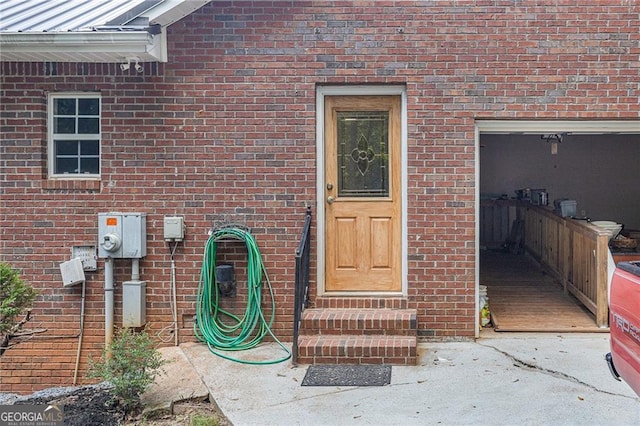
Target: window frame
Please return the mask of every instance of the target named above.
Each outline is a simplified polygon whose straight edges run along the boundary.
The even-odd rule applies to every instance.
[[[48,179],[81,180],[95,180],[101,178],[102,138],[102,98],[100,92],[56,92],[48,94],[47,107],[47,157]],[[54,133],[54,104],[57,99],[75,99],[76,103],[80,99],[97,99],[99,103],[98,124],[98,133],[95,134],[91,133],[87,134],[79,133],[76,126],[75,133]],[[55,147],[56,141],[60,139],[81,141],[82,140],[94,140],[98,142],[98,173],[55,173],[56,153]],[[76,109],[75,118],[80,116]]]

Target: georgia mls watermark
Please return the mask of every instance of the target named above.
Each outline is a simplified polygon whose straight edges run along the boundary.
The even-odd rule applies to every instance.
[[[0,405],[0,426],[63,426],[64,413],[62,407],[56,405],[36,404],[27,404],[23,405]]]

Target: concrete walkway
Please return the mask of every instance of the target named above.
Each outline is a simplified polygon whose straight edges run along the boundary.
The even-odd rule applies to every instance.
[[[425,425],[429,424],[474,425],[640,425],[640,401],[627,385],[612,378],[604,361],[604,354],[609,351],[609,334],[561,334],[496,333],[485,331],[477,342],[423,343],[419,345],[419,361],[416,367],[393,367],[390,385],[379,387],[301,387],[307,366],[293,367],[290,361],[262,366],[241,364],[225,360],[210,353],[204,344],[184,344],[177,348],[185,357],[173,355],[180,364],[173,370],[185,377],[192,371],[198,386],[202,385],[234,425]],[[274,345],[266,344],[248,352],[236,354],[253,359],[274,359],[282,355],[282,349]],[[191,392],[174,388],[176,392],[183,394]]]

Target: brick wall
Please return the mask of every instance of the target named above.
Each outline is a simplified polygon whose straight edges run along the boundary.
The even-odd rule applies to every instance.
[[[171,325],[169,250],[161,238],[163,215],[185,215],[187,238],[176,251],[179,317],[181,341],[193,340],[192,317],[203,248],[213,222],[225,215],[240,218],[251,228],[261,248],[275,292],[277,308],[276,334],[286,340],[291,333],[295,249],[304,218],[306,204],[316,206],[315,90],[321,84],[405,84],[408,102],[408,165],[409,305],[418,308],[419,335],[445,339],[474,337],[475,317],[475,198],[474,119],[638,119],[640,68],[639,6],[627,1],[500,1],[449,1],[231,2],[215,1],[169,28],[169,63],[145,65],[144,73],[122,72],[117,64],[79,64],[3,63],[0,84],[0,158],[2,194],[1,260],[22,269],[24,279],[40,291],[29,328],[44,330],[0,357],[0,391],[26,392],[52,385],[69,385],[73,378],[81,298],[80,288],[62,288],[58,264],[69,258],[70,246],[96,244],[98,211],[147,212],[148,254],[141,262],[141,276],[147,282],[149,327],[159,340],[172,341],[165,328]],[[46,179],[46,98],[48,91],[100,91],[103,104],[102,179],[98,182],[55,182]],[[103,261],[98,272],[88,273],[86,325],[80,368],[80,383],[89,357],[98,355],[104,343],[103,296]],[[130,279],[130,263],[117,261],[116,282]],[[120,321],[121,288],[116,289],[116,324]]]

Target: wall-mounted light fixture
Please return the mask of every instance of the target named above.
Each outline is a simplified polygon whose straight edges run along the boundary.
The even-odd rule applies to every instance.
[[[551,154],[555,156],[558,152],[558,144],[561,143],[566,136],[567,134],[563,132],[561,133],[549,134],[545,134],[541,135],[541,139],[546,140],[546,142],[551,144]]]
[[[143,69],[144,69],[142,65],[138,62],[141,60],[137,57],[127,57],[125,63],[120,64],[120,69],[123,71],[128,71],[130,68],[132,63],[135,63],[134,68],[138,73],[142,73]]]
[[[541,135],[541,139],[543,139],[547,141],[545,142],[552,143],[561,143],[566,135],[566,133],[557,133],[555,134],[545,134]]]

